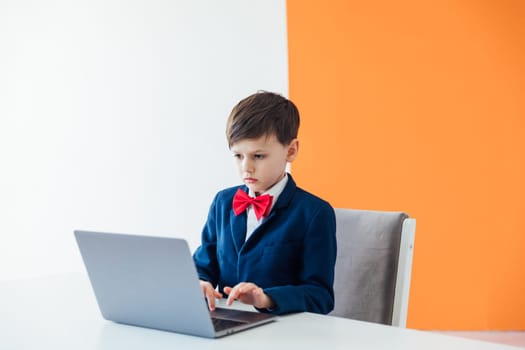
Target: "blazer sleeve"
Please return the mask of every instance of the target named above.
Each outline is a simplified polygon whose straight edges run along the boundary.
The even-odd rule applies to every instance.
[[[216,223],[216,209],[218,200],[216,195],[213,201],[208,214],[207,220],[203,229],[201,237],[201,244],[194,253],[193,257],[199,278],[201,280],[209,281],[215,287],[217,286],[219,273],[219,266],[216,251],[217,242]]]
[[[277,306],[269,312],[280,314],[305,311],[326,314],[334,309],[334,293],[333,288],[335,263],[337,251],[336,238],[336,223],[334,210],[328,203],[324,203],[310,220],[303,244],[302,265],[300,272],[300,283],[296,285],[278,286],[264,289],[265,293],[273,299]]]

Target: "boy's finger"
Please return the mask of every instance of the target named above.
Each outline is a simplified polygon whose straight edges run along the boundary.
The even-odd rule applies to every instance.
[[[208,306],[210,311],[214,311],[215,309],[215,291],[213,290],[211,291],[207,291],[206,295],[207,303],[208,301]]]
[[[241,292],[239,287],[237,286],[235,287],[230,289],[229,294],[227,301],[227,305],[229,306],[233,304],[233,301],[237,299],[240,296]]]
[[[215,299],[214,297],[210,298],[209,295],[207,298],[209,310],[212,311],[216,310],[215,309]]]

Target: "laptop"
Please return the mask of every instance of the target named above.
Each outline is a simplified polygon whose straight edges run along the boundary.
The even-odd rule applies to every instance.
[[[119,323],[210,338],[216,338],[276,320],[276,316],[253,311],[243,311],[227,308],[217,308],[214,312],[210,312],[200,286],[195,266],[188,244],[184,239],[163,237],[84,231],[76,230],[74,234],[82,257],[100,310],[105,319]]]

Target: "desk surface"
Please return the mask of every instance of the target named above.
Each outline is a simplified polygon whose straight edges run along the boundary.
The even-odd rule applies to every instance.
[[[273,323],[218,339],[208,339],[117,324],[104,320],[100,314],[87,277],[79,274],[28,280],[0,281],[0,348],[12,350],[19,349],[101,349],[114,350],[125,349],[129,350],[138,349],[229,349],[288,349],[300,347],[304,350],[313,349],[370,349],[374,350],[409,349],[439,350],[446,349],[478,350],[517,349],[513,347],[421,331],[405,329],[339,318],[306,313],[283,316]]]

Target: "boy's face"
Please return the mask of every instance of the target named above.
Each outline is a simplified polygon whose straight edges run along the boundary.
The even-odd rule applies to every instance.
[[[230,149],[233,153],[238,170],[245,185],[257,195],[266,191],[284,177],[287,162],[292,162],[296,157],[298,150],[298,140],[294,139],[290,144],[286,145],[281,144],[273,133],[255,139],[243,139],[233,144]]]

